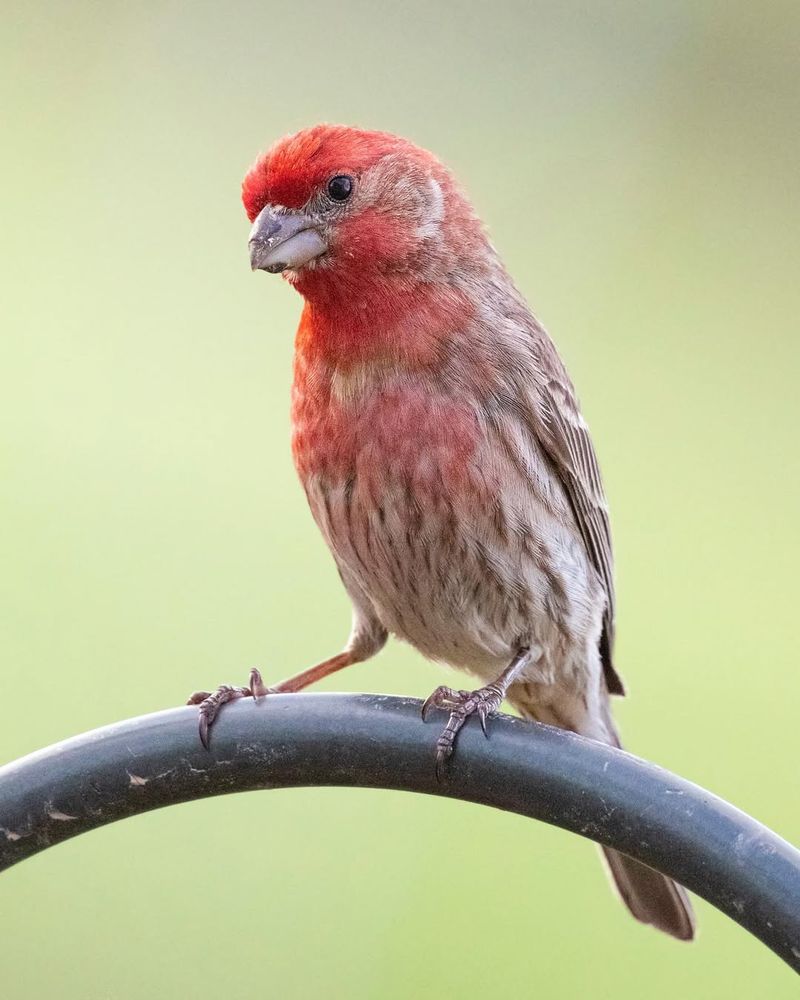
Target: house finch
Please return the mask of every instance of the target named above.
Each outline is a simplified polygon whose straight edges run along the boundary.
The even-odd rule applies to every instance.
[[[525,716],[619,747],[609,699],[624,692],[612,662],[615,606],[608,512],[595,452],[569,378],[553,344],[515,287],[453,175],[431,154],[394,135],[323,124],[282,139],[255,162],[243,181],[243,203],[253,224],[249,244],[252,268],[282,274],[306,300],[297,333],[292,398],[293,456],[313,514],[334,557],[353,606],[353,628],[343,653],[269,688],[254,670],[249,685],[196,693],[202,740],[222,704],[241,696],[297,691],[332,672],[377,654],[391,631],[426,655],[477,676],[485,684],[472,692],[439,687],[424,705],[449,711],[449,720],[437,744],[437,774],[453,752],[456,735],[469,716],[477,713],[483,727],[505,698]],[[671,880],[608,848],[604,853],[621,896],[635,917],[681,939],[693,938],[693,914],[685,892]]]

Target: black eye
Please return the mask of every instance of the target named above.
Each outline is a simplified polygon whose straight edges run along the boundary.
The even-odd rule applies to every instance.
[[[337,175],[328,182],[327,189],[328,194],[331,199],[338,202],[346,201],[351,195],[353,188],[353,179],[346,175]]]

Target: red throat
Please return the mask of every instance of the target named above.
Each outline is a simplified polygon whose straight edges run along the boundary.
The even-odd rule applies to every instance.
[[[316,298],[306,302],[296,336],[297,357],[346,371],[352,367],[373,364],[379,368],[387,365],[414,370],[434,366],[446,356],[451,342],[469,323],[475,309],[463,293],[438,285],[414,284],[388,289],[376,282],[362,298],[355,294],[346,303],[335,293],[329,298]]]

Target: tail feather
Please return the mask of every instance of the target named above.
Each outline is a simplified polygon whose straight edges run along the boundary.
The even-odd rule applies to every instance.
[[[645,924],[651,925],[679,940],[690,941],[695,937],[695,920],[693,910],[686,891],[670,879],[638,861],[608,848],[603,848],[603,854],[617,889],[622,900],[634,918]]]
[[[686,890],[668,877],[636,860],[604,846],[602,851],[609,871],[621,899],[634,918],[642,923],[650,925],[680,940],[689,941],[695,937],[695,919],[693,909]],[[583,701],[565,698],[557,706],[551,702],[545,705],[538,701],[533,690],[520,686],[509,691],[509,699],[524,717],[564,728],[617,747],[621,745],[606,696],[600,703],[594,715],[587,712]]]

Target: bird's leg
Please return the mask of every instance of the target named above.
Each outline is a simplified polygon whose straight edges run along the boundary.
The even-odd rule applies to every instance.
[[[360,661],[363,657],[358,656],[355,652],[347,650],[272,686],[265,685],[259,670],[255,668],[251,669],[248,686],[239,687],[228,685],[221,685],[214,692],[202,691],[193,692],[186,704],[199,706],[199,733],[202,744],[208,749],[209,743],[209,731],[222,706],[231,701],[244,697],[256,698],[275,693],[291,693],[299,691],[334,672]]]
[[[510,686],[519,676],[532,659],[529,647],[521,647],[509,665],[493,683],[473,691],[456,690],[441,685],[428,698],[422,706],[422,717],[425,721],[433,707],[450,712],[448,723],[437,740],[436,761],[436,775],[438,780],[442,779],[447,761],[453,753],[457,735],[470,715],[478,715],[485,736],[487,734],[487,720],[498,711]]]

